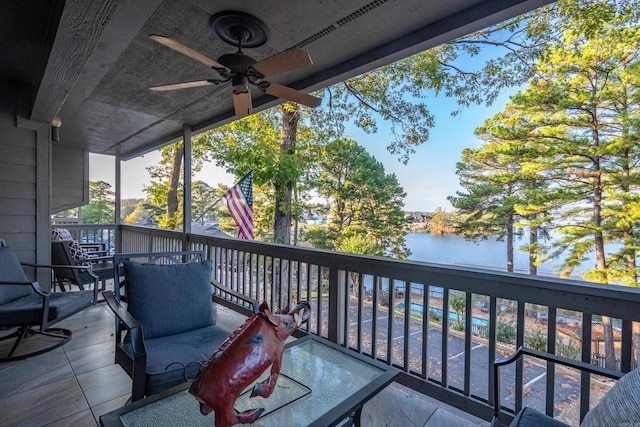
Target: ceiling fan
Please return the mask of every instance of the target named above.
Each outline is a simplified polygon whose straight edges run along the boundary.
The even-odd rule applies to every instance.
[[[252,103],[248,85],[251,84],[267,94],[310,107],[316,107],[321,103],[321,99],[286,86],[264,80],[265,78],[313,65],[309,54],[297,48],[289,49],[260,61],[256,60],[242,52],[242,47],[257,47],[262,45],[269,39],[269,30],[263,22],[254,16],[242,12],[228,11],[213,15],[210,20],[210,25],[214,32],[224,41],[237,47],[237,52],[223,55],[215,61],[179,42],[168,37],[153,34],[148,37],[163,45],[212,68],[218,72],[220,78],[181,82],[149,87],[155,91],[166,91],[232,82],[233,88],[233,101],[236,116],[240,118],[252,113]]]

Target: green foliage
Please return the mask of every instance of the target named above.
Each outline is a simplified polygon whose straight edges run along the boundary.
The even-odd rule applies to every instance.
[[[567,276],[584,261],[589,253],[595,252],[597,266],[584,277],[597,282],[616,282],[636,286],[638,270],[635,262],[639,241],[640,213],[640,176],[636,167],[640,153],[637,132],[639,121],[640,75],[638,71],[640,34],[637,11],[624,2],[579,0],[563,0],[532,13],[522,24],[528,30],[524,35],[528,41],[545,41],[530,58],[528,86],[511,100],[507,107],[475,131],[485,142],[481,148],[465,150],[458,168],[461,184],[466,191],[451,199],[455,207],[467,215],[459,229],[470,238],[482,238],[491,234],[505,235],[509,245],[513,240],[513,229],[527,227],[534,231],[527,247],[536,265],[548,258],[564,259],[563,274]],[[552,248],[546,248],[538,243],[536,234],[554,228],[562,235]],[[621,250],[608,256],[605,251],[606,243],[617,243]]]
[[[211,215],[217,212],[218,207],[213,208],[213,205],[220,196],[216,189],[208,185],[206,182],[198,180],[199,181],[192,182],[192,218],[194,222],[200,221],[204,222],[206,215]]]
[[[581,360],[581,349],[577,346],[575,341],[573,339],[569,339],[567,343],[564,343],[560,338],[556,338],[556,355],[576,360]]]
[[[390,302],[389,295],[387,294],[383,294],[380,298],[379,302],[380,306],[385,307],[389,307]]]
[[[496,333],[496,337],[497,341],[502,342],[508,344],[515,344],[517,329],[512,321],[504,321],[498,320],[497,323]]]
[[[456,326],[460,325],[461,327],[463,324],[462,320],[462,316],[466,311],[466,294],[461,291],[452,291],[450,295],[450,304],[451,308],[455,311],[456,315]]]
[[[93,224],[105,224],[114,223],[115,219],[114,215],[115,209],[114,193],[111,189],[111,185],[104,181],[89,181],[89,204],[82,208],[82,217],[84,223]]]
[[[329,201],[332,220],[323,228],[316,227],[309,230],[301,237],[319,247],[347,252],[374,255],[391,255],[402,259],[409,255],[404,240],[406,220],[402,208],[405,194],[399,184],[395,175],[385,173],[383,165],[353,140],[337,139],[330,142],[319,151],[317,168],[312,178],[315,182],[318,193]]]
[[[157,218],[161,217],[163,213],[164,209],[156,205],[155,205],[142,200],[135,204],[134,209],[125,217],[124,222],[130,224],[143,223],[153,221]]]
[[[525,346],[531,348],[541,351],[546,351],[547,345],[546,337],[544,335],[541,329],[535,328],[537,329],[530,330],[525,332],[524,341]]]
[[[453,213],[448,213],[441,208],[439,206],[431,216],[431,220],[429,222],[429,232],[435,234],[446,234],[451,233],[455,231],[455,225],[457,221],[457,215]]]

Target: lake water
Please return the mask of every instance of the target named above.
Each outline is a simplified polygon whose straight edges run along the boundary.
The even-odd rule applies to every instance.
[[[494,237],[475,243],[457,235],[437,235],[425,233],[406,234],[406,245],[411,251],[410,260],[422,261],[456,266],[484,268],[502,271],[506,271],[507,264],[506,241],[496,241]],[[526,240],[515,240],[514,245],[514,271],[528,274],[528,253],[515,249],[526,244]],[[538,266],[538,275],[557,275],[557,271],[563,260],[554,260]],[[573,272],[572,278],[579,278],[579,274],[595,267],[595,261],[590,259]]]

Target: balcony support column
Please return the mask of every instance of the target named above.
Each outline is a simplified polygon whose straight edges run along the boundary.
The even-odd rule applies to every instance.
[[[184,175],[183,180],[184,184],[183,213],[183,250],[189,250],[188,234],[191,234],[191,224],[192,220],[191,216],[192,206],[192,156],[192,127],[188,124],[183,124],[183,131],[184,155]]]
[[[115,236],[115,249],[116,253],[121,252],[122,244],[122,232],[120,227],[121,223],[121,196],[122,192],[121,181],[121,159],[120,155],[116,155],[115,160],[115,198],[114,219],[116,227]]]

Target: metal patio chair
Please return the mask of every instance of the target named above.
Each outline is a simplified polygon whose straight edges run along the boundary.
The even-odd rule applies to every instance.
[[[16,255],[2,238],[0,240],[0,334],[7,332],[0,337],[0,343],[11,339],[15,340],[10,348],[0,359],[0,363],[23,359],[50,351],[63,345],[71,339],[71,331],[61,328],[52,328],[53,325],[93,305],[97,300],[98,295],[97,282],[97,276],[93,276],[95,286],[92,291],[63,292],[45,292],[37,281],[29,281],[22,266],[52,269],[54,265],[21,264]],[[33,336],[46,336],[54,339],[46,341],[43,346],[39,346],[26,352],[19,352],[19,346]],[[70,267],[71,268],[84,268],[91,277],[90,267]]]

